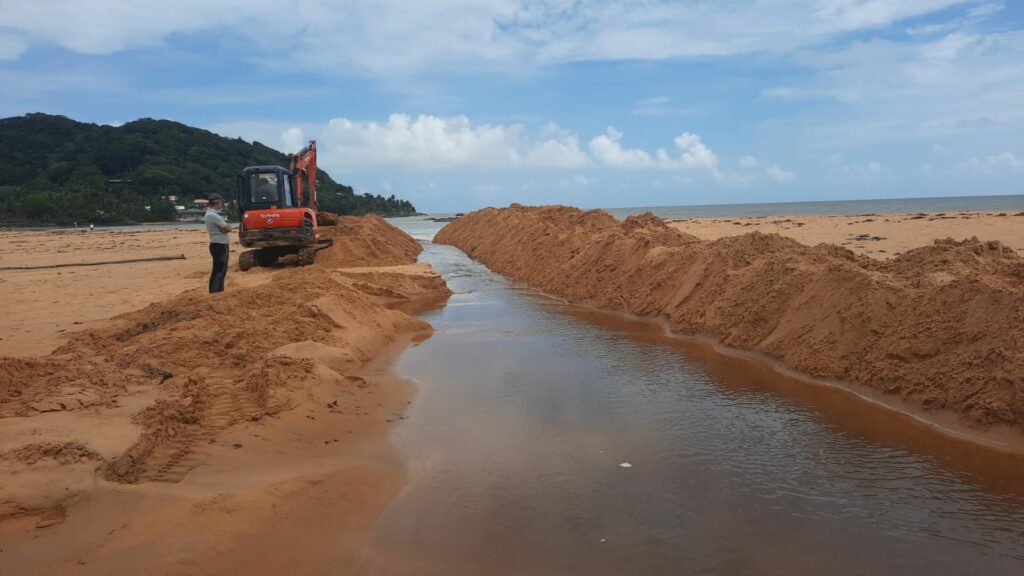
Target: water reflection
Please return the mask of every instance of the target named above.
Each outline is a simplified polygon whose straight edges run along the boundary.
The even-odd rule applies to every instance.
[[[410,483],[385,515],[362,571],[371,574],[1019,574],[1024,561],[1024,467],[1020,459],[967,448],[911,425],[899,416],[844,398],[843,393],[788,380],[765,366],[722,357],[701,344],[666,338],[653,326],[564,305],[508,283],[452,248],[428,244],[423,257],[444,274],[455,294],[446,306],[423,315],[436,328],[435,336],[403,355],[398,371],[421,385],[407,423],[396,430],[396,441],[410,460]]]

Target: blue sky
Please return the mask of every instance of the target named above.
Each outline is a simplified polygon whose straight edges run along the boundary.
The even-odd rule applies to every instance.
[[[1024,3],[977,0],[734,0],[728,1],[398,0],[179,0],[175,2],[100,0],[0,0],[0,117],[39,111],[110,125],[142,117],[167,118],[289,151],[316,137],[323,169],[360,190],[409,198],[423,211],[461,211],[488,205],[558,203],[595,207],[1024,193]]]

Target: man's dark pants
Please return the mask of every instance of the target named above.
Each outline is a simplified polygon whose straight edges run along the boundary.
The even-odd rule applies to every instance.
[[[211,293],[223,291],[228,267],[229,257],[229,245],[220,243],[209,243],[209,250],[212,257],[212,270],[209,282],[209,292]]]

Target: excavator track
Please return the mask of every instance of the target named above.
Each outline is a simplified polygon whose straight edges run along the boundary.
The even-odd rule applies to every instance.
[[[314,264],[316,250],[313,248],[304,248],[299,250],[298,255],[298,266],[306,266]]]
[[[244,272],[252,268],[257,265],[257,254],[258,250],[248,250],[250,251],[241,252],[238,259],[239,269]]]

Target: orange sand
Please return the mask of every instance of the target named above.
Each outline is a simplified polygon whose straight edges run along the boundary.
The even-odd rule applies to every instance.
[[[674,332],[710,336],[733,348],[763,352],[804,373],[861,385],[932,409],[956,412],[969,424],[1024,427],[1024,259],[998,241],[943,241],[906,252],[895,259],[879,261],[828,243],[810,247],[779,235],[754,232],[708,242],[669,226],[650,214],[618,221],[606,213],[556,206],[531,208],[515,205],[505,209],[484,209],[465,216],[443,228],[434,241],[455,245],[493,270],[571,300],[638,315],[664,317]]]
[[[882,259],[890,258],[918,247],[930,244],[934,239],[949,238],[960,240],[976,237],[986,240],[998,240],[1024,256],[1024,212],[952,212],[948,213],[874,214],[857,216],[817,215],[681,219],[668,220],[670,226],[706,240],[738,235],[753,231],[781,234],[811,246],[821,243],[829,243],[839,245],[856,253]]]
[[[16,324],[2,326],[4,353],[17,352],[21,357],[0,357],[0,573],[30,574],[185,573],[336,573],[354,565],[373,521],[402,484],[402,463],[384,438],[408,402],[409,386],[387,373],[387,361],[414,337],[428,336],[430,326],[392,307],[397,302],[449,293],[442,279],[425,265],[414,264],[420,245],[379,218],[344,219],[346,241],[322,254],[315,267],[230,271],[226,293],[206,295],[205,232],[184,231],[3,234],[7,246],[30,246],[32,262],[106,260],[113,242],[134,243],[132,256],[185,251],[190,260],[74,269],[76,282],[56,282],[68,269],[2,273],[3,281],[20,286]],[[359,258],[360,268],[334,268],[330,263],[351,261],[351,255],[336,252],[359,245],[376,247],[372,256]],[[85,330],[67,334],[68,316],[90,322]],[[149,302],[148,306],[101,321],[102,306],[105,301],[108,315]],[[39,342],[12,336],[26,329],[38,330]],[[192,288],[168,299],[165,294],[188,286]],[[17,258],[5,250],[5,266]]]
[[[205,287],[211,266],[205,229],[178,230],[155,227],[151,230],[39,231],[0,231],[0,266],[41,265],[183,255],[188,259],[132,264],[0,272],[0,287],[5,295],[5,313],[0,316],[0,356],[38,356],[47,354],[62,342],[66,334],[91,326],[114,315],[174,296],[187,289]],[[237,273],[236,261],[240,247],[237,243],[232,245],[231,271],[227,279],[227,288],[254,285],[270,278],[259,270],[244,275]]]

